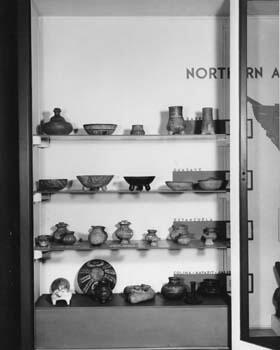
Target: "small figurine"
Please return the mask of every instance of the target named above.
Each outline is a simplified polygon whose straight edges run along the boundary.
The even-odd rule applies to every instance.
[[[52,294],[51,296],[52,304],[55,305],[58,300],[62,300],[66,301],[67,305],[70,305],[70,303],[72,296],[72,292],[70,292],[70,284],[68,280],[64,278],[57,278],[52,282],[51,287]]]

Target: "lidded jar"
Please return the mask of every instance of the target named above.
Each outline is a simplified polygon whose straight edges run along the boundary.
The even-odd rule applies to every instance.
[[[182,284],[181,279],[177,277],[169,277],[169,282],[163,285],[161,289],[161,294],[165,297],[163,298],[175,300],[176,299],[180,299],[185,296],[185,295],[187,291],[186,287]]]
[[[169,117],[167,125],[167,130],[169,134],[169,135],[176,134],[184,134],[185,124],[185,122],[183,118],[183,107],[181,106],[170,106],[169,109]]]
[[[115,232],[116,237],[119,239],[121,244],[129,244],[131,239],[133,235],[133,230],[128,226],[131,224],[130,222],[126,220],[122,220],[119,224],[118,223],[119,227]]]
[[[90,230],[89,228],[89,232],[88,239],[90,244],[96,246],[103,244],[108,238],[108,235],[106,231],[104,226],[91,226]]]
[[[43,132],[44,133],[50,135],[67,135],[71,133],[73,129],[72,124],[68,122],[66,122],[64,118],[60,115],[62,109],[58,108],[54,108],[53,113],[54,111],[54,115],[55,116],[51,117],[50,121],[45,123],[43,121],[41,124],[41,128]]]

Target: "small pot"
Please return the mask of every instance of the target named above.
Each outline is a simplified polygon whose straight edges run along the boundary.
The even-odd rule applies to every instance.
[[[210,135],[215,134],[214,122],[213,117],[213,108],[207,107],[206,107],[202,109],[202,128],[201,133],[205,135]]]
[[[169,117],[167,125],[167,130],[169,134],[169,135],[178,134],[184,134],[185,124],[185,122],[183,118],[183,107],[181,106],[170,106],[169,109]]]
[[[171,300],[181,299],[186,293],[186,288],[182,283],[179,277],[169,277],[169,281],[168,283],[163,285],[161,289],[161,294],[167,299],[173,299]]]
[[[202,236],[202,240],[204,241],[205,245],[210,246],[214,244],[214,242],[217,238],[217,233],[216,228],[205,228],[203,233]]]
[[[109,285],[109,284],[106,280],[102,280],[98,282],[97,286],[93,289],[94,296],[99,302],[103,304],[112,300],[112,290]]]
[[[67,228],[68,224],[63,222],[60,222],[54,226],[56,226],[56,229],[53,234],[53,238],[55,243],[61,243],[63,238],[66,234],[70,232]]]
[[[104,226],[91,226],[90,230],[89,228],[89,232],[88,239],[90,244],[94,246],[97,246],[102,244],[108,239],[108,235],[106,231]]]
[[[49,247],[50,245],[50,236],[48,235],[39,235],[35,240],[38,245],[43,248]]]
[[[76,238],[74,234],[74,231],[69,231],[63,236],[62,241],[62,243],[66,245],[71,245],[75,244],[77,239]]]
[[[126,220],[122,220],[124,221],[119,222],[119,227],[115,232],[116,237],[119,239],[121,244],[129,244],[131,239],[133,235],[133,230],[129,228],[129,226],[131,223]]]
[[[167,239],[171,240],[175,242],[177,242],[178,237],[186,234],[188,234],[188,226],[184,224],[173,224],[172,227],[171,231]]]
[[[132,128],[130,132],[131,135],[136,135],[140,136],[145,135],[145,131],[144,130],[143,125],[132,125]]]
[[[144,235],[144,240],[149,244],[152,246],[157,246],[158,242],[160,239],[156,234],[157,230],[152,229],[148,229],[147,232],[149,233],[145,234]]]

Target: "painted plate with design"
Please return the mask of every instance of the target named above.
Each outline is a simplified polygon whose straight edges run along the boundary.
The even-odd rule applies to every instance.
[[[116,273],[113,267],[107,262],[103,260],[99,259],[94,259],[85,263],[80,269],[78,273],[77,279],[79,287],[84,294],[91,294],[94,290],[99,281],[103,280],[107,281],[112,289],[115,287],[117,278]]]

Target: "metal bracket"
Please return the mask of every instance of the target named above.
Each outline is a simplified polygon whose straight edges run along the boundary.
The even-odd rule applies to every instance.
[[[248,139],[252,139],[253,137],[253,120],[252,118],[248,118],[247,121],[247,130],[250,132],[247,132],[247,137]],[[230,119],[225,119],[225,133],[226,135],[230,135],[230,126],[229,128],[230,123]]]

